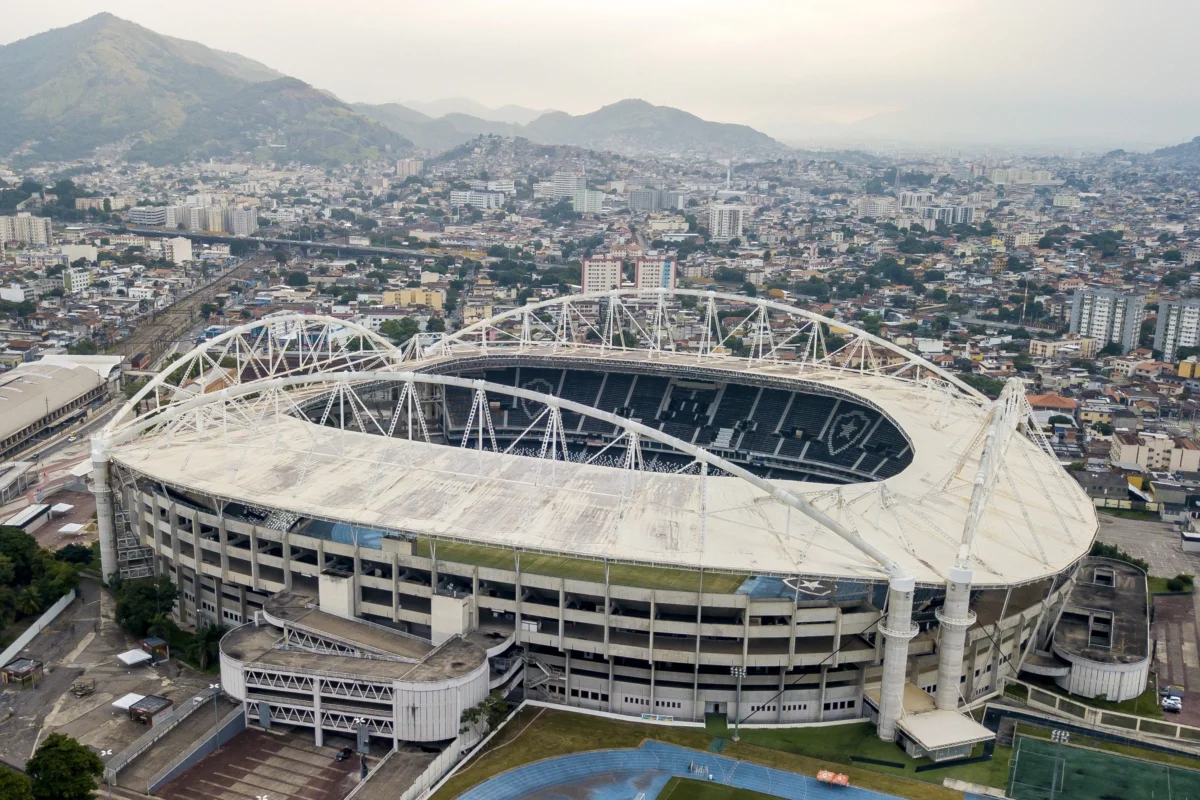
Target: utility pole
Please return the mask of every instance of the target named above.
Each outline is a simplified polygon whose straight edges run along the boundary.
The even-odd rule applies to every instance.
[[[735,708],[735,729],[732,741],[736,742],[740,741],[740,706],[742,690],[742,681],[746,674],[746,668],[742,666],[731,666],[731,674],[735,677],[737,682]]]

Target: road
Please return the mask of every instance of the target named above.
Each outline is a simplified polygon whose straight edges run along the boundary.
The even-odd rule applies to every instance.
[[[232,281],[244,278],[255,268],[263,263],[266,259],[257,258],[245,261],[157,313],[153,319],[138,326],[128,336],[112,345],[108,351],[126,356],[132,356],[142,352],[149,354],[152,362],[185,331],[192,325],[199,316],[200,308],[217,294],[226,289]]]

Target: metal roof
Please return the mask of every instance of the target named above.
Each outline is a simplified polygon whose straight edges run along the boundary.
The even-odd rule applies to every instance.
[[[39,420],[43,417],[103,384],[103,379],[90,367],[61,365],[44,363],[26,363],[0,375],[0,440],[5,439]]]

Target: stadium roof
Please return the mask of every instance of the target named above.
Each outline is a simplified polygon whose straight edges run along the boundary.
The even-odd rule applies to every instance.
[[[739,477],[709,477],[705,483],[696,475],[625,471],[612,467],[550,461],[338,430],[285,416],[214,432],[181,426],[167,436],[136,438],[113,447],[112,458],[138,472],[192,491],[252,505],[286,509],[310,517],[501,547],[713,571],[883,579],[882,568],[853,545]],[[773,479],[873,545],[923,583],[940,585],[953,565],[967,519],[989,410],[968,398],[882,375],[833,370],[803,377],[859,396],[888,414],[913,442],[914,461],[898,475],[883,481],[840,486]],[[974,539],[975,585],[1011,585],[1036,580],[1063,570],[1086,553],[1098,527],[1094,509],[1084,494],[1055,461],[1024,436],[1012,436],[998,467],[991,496],[983,508]],[[783,372],[764,366],[755,370],[781,378]]]

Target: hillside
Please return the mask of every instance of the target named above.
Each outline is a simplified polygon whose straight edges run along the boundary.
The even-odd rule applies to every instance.
[[[406,107],[432,118],[442,117],[452,114],[460,114],[478,118],[486,121],[511,123],[525,125],[549,111],[539,110],[511,104],[492,108],[467,98],[445,98],[429,102],[411,101],[405,103]]]
[[[542,144],[571,145],[631,154],[694,150],[720,154],[777,152],[786,149],[783,145],[766,135],[747,126],[711,122],[678,109],[650,104],[640,100],[624,100],[590,113],[576,116],[556,111],[544,114],[526,125],[489,120],[463,113],[449,113],[433,119],[403,105],[391,104],[375,106],[360,103],[355,108],[426,149],[442,150],[457,146],[481,134],[523,137]]]
[[[33,155],[48,159],[82,157],[97,146],[128,139],[134,142],[130,157],[165,162],[218,153],[237,153],[270,143],[285,156],[321,162],[355,160],[409,147],[405,138],[353,111],[349,106],[248,58],[162,35],[109,14],[100,14],[74,25],[53,30],[0,47],[0,159],[18,147],[31,145]]]
[[[1166,158],[1170,159],[1194,161],[1200,160],[1200,135],[1190,141],[1156,150],[1151,155],[1158,158]]]

